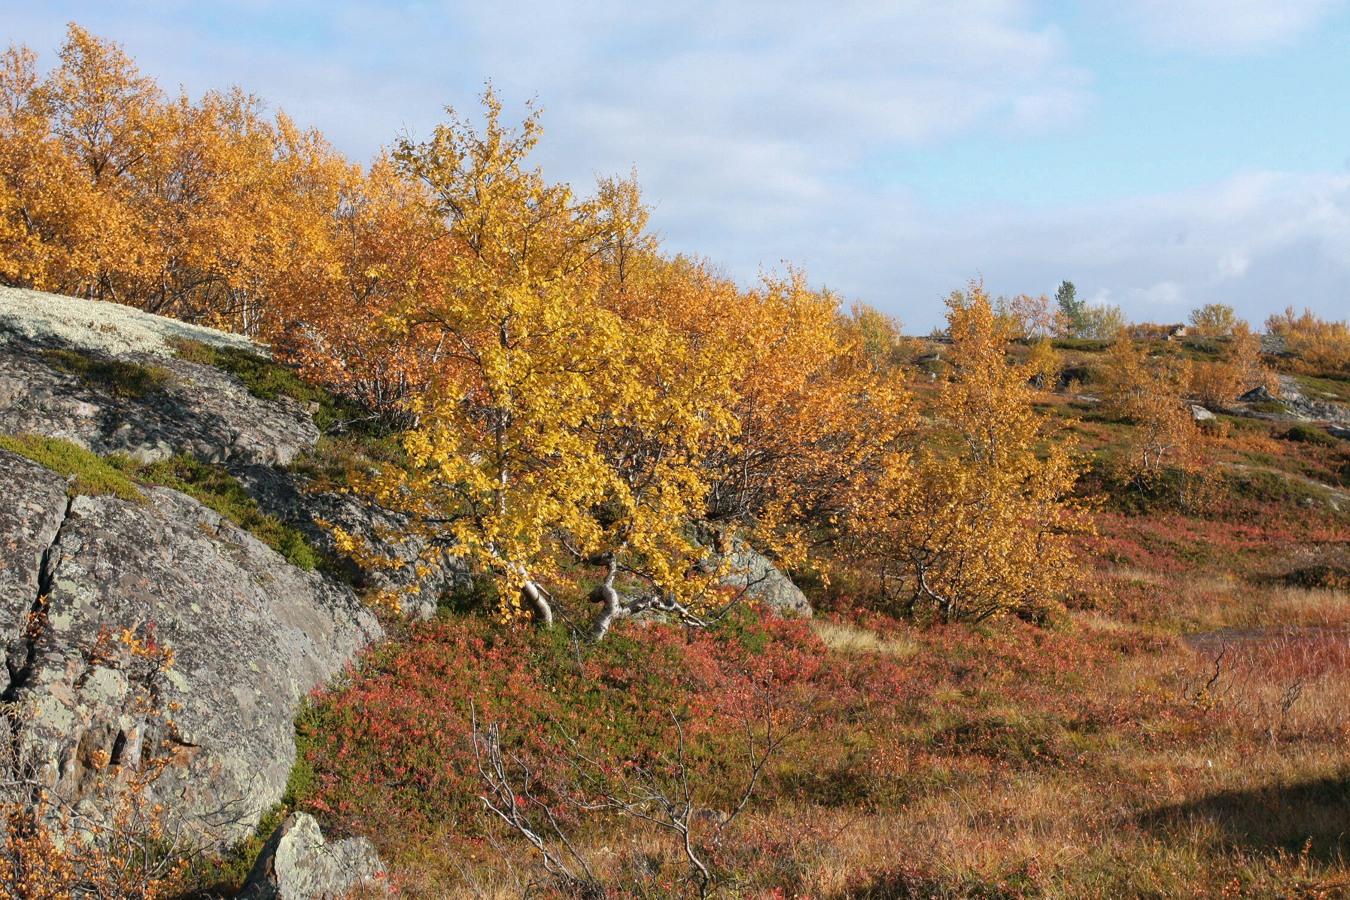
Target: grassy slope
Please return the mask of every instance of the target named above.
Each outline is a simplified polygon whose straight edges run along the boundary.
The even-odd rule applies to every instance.
[[[527,630],[507,634],[484,618],[456,616],[411,631],[406,641],[384,648],[343,690],[323,698],[303,717],[296,797],[336,830],[369,834],[403,878],[406,896],[514,896],[544,875],[528,846],[495,830],[479,806],[469,718],[471,696],[481,721],[501,722],[508,741],[548,779],[577,779],[562,761],[586,755],[615,765],[603,776],[631,786],[634,759],[659,771],[678,739],[670,713],[683,725],[697,805],[726,810],[733,802],[748,750],[742,722],[771,683],[779,724],[800,723],[803,730],[777,754],[744,817],[707,853],[727,895],[836,897],[1333,896],[1350,890],[1350,608],[1346,593],[1350,564],[1350,444],[1316,440],[1285,423],[1234,418],[1220,426],[1206,444],[1212,482],[1208,502],[1185,513],[1162,497],[1119,491],[1102,509],[1087,583],[1070,600],[1066,620],[1046,629],[1011,620],[979,628],[922,629],[871,610],[867,580],[844,572],[814,598],[823,613],[814,625],[744,623],[710,636],[633,628],[591,651]],[[668,896],[689,889],[679,849],[661,830],[609,815],[569,811],[561,823],[581,856],[625,895]],[[1096,459],[1108,459],[1129,430],[1060,395],[1046,408],[1083,421],[1073,426]],[[1076,365],[1091,367],[1093,353],[1077,351]]]

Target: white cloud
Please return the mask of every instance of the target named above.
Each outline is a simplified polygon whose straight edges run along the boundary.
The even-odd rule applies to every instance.
[[[471,115],[484,78],[492,77],[515,117],[523,99],[537,94],[545,108],[545,139],[538,156],[548,175],[586,190],[595,176],[637,170],[669,249],[709,255],[742,280],[787,258],[839,292],[892,310],[921,331],[936,325],[943,295],[982,274],[993,292],[1052,292],[1062,278],[1074,279],[1083,295],[1124,304],[1129,315],[1175,321],[1202,301],[1230,302],[1255,321],[1293,301],[1336,313],[1350,279],[1350,179],[1251,172],[1193,191],[1050,209],[982,206],[952,212],[925,208],[910,189],[869,182],[864,166],[902,147],[936,148],[969,134],[1010,141],[1076,126],[1093,106],[1091,74],[1075,62],[1065,36],[1031,0],[845,0],[827,5],[801,0],[640,4],[618,0],[502,0],[494,5],[457,0],[339,1],[278,4],[252,0],[193,5],[69,0],[7,10],[9,36],[51,54],[68,19],[118,41],[167,87],[182,82],[193,92],[236,82],[323,131],[342,149],[361,158],[406,128],[426,136],[448,103]],[[1127,0],[1131,23],[1158,45],[1231,52],[1291,39],[1343,4],[1327,0],[1168,0]]]
[[[876,304],[898,312],[923,332],[937,323],[935,298],[979,274],[993,293],[1052,293],[1061,279],[1073,280],[1083,297],[1121,305],[1129,316],[1137,320],[1183,321],[1191,308],[1207,302],[1228,303],[1257,326],[1271,313],[1290,305],[1309,306],[1338,319],[1350,312],[1350,175],[1339,172],[1300,176],[1251,171],[1202,188],[1175,193],[1046,210],[1003,209],[965,220],[911,210],[918,219],[894,228],[885,240],[850,259],[863,276],[848,288]]]
[[[1229,54],[1261,50],[1287,43],[1312,27],[1333,10],[1344,6],[1343,0],[1130,0],[1118,10],[1150,44],[1159,50]]]

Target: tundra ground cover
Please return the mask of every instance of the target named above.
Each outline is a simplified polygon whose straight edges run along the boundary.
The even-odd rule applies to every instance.
[[[1241,420],[1203,441],[1214,481],[1212,501],[1187,511],[1164,491],[1140,498],[1096,469],[1084,490],[1112,492],[1087,543],[1093,572],[1068,598],[1063,616],[1036,625],[1011,616],[980,626],[922,627],[886,612],[868,572],[842,556],[831,561],[829,583],[804,578],[821,615],[812,623],[766,620],[748,610],[732,626],[710,631],[628,623],[597,647],[462,611],[422,626],[372,656],[342,687],[316,698],[301,720],[300,804],[319,813],[331,828],[370,836],[402,876],[405,896],[513,896],[558,890],[527,845],[484,814],[471,717],[501,725],[503,740],[529,764],[569,840],[616,897],[695,895],[682,855],[659,828],[612,813],[587,812],[576,783],[576,759],[596,760],[619,782],[670,749],[683,728],[687,775],[707,816],[692,837],[712,861],[723,896],[837,897],[1336,896],[1350,888],[1350,710],[1350,605],[1345,598],[1346,518],[1335,491],[1349,454],[1342,444],[1288,439],[1288,423]],[[748,721],[771,684],[779,721],[801,727],[773,758],[736,828],[720,835],[713,826],[743,781]],[[1130,426],[1100,427],[1077,426],[1088,452],[1108,457]],[[1253,488],[1241,460],[1263,452],[1268,485]],[[1284,482],[1317,481],[1331,490],[1278,491]],[[1070,415],[1069,398],[1054,397],[1048,406]]]

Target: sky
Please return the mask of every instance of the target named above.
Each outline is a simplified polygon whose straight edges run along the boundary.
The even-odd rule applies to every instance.
[[[517,122],[532,98],[543,110],[544,138],[534,158],[547,177],[589,194],[598,178],[635,171],[666,250],[705,257],[746,286],[788,264],[806,271],[812,284],[891,313],[917,334],[942,324],[944,296],[978,278],[992,295],[1050,294],[1066,279],[1090,302],[1119,304],[1134,321],[1180,322],[1201,303],[1227,303],[1255,324],[1291,304],[1335,319],[1350,317],[1350,0],[916,0],[804,2],[797,0],[543,0],[354,2],[350,0],[158,0],[0,0],[0,40],[33,48],[50,67],[69,21],[122,44],[144,73],[192,95],[235,84],[325,134],[338,149],[363,162],[400,136],[427,137],[449,108],[476,117],[483,85],[490,80]]]

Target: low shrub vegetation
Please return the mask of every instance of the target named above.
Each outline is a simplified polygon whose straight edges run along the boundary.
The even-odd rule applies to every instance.
[[[1349,892],[1350,607],[1347,603],[1350,447],[1276,402],[1238,403],[1244,391],[1277,386],[1273,365],[1318,401],[1347,400],[1348,325],[1290,309],[1265,323],[1283,354],[1264,357],[1261,337],[1220,303],[1194,310],[1190,337],[1179,324],[1129,326],[1120,308],[1081,301],[1070,281],[1049,297],[989,298],[979,281],[950,297],[947,325],[926,339],[903,339],[899,323],[861,304],[847,311],[795,269],[744,288],[702,261],[662,251],[635,179],[601,179],[590,197],[548,180],[528,158],[542,135],[537,111],[512,128],[494,91],[484,92],[482,126],[458,116],[362,169],[239,92],[171,103],[116,47],[72,25],[56,71],[44,80],[22,47],[4,55],[6,159],[50,161],[17,173],[1,202],[0,281],[130,304],[244,332],[275,347],[277,358],[179,341],[179,357],[232,373],[258,398],[309,403],[326,438],[295,470],[404,514],[409,533],[468,559],[476,584],[443,599],[438,619],[405,627],[309,702],[296,721],[299,755],[285,805],[315,812],[329,832],[371,837],[409,897],[1239,897],[1335,897]],[[199,499],[308,569],[321,560],[299,534],[265,515],[234,478],[187,456],[150,464],[97,456],[63,441],[17,435],[0,443],[70,477],[70,492],[139,497],[137,483],[169,485]],[[780,619],[732,597],[706,546],[751,540],[802,578],[818,618]],[[189,137],[202,153],[130,153],[126,168],[90,183],[103,164],[70,135],[110,95],[136,148]],[[172,386],[159,370],[53,351],[47,361],[92,386],[143,401]],[[188,209],[143,186],[186,182],[221,186]],[[236,888],[250,846],[200,879]],[[118,199],[104,229],[70,228],[87,209]],[[1199,428],[1196,400],[1233,414]],[[62,865],[80,857],[44,840],[36,848]]]
[[[133,502],[144,502],[144,496],[116,461],[107,460],[88,450],[65,440],[28,434],[15,435],[0,435],[0,447],[28,458],[70,479],[69,496],[86,495],[90,496],[111,495]]]
[[[84,384],[118,398],[140,400],[166,392],[173,383],[173,373],[163,367],[136,363],[118,359],[104,358],[96,354],[64,349],[49,349],[42,352],[43,357],[54,367],[74,375]]]

